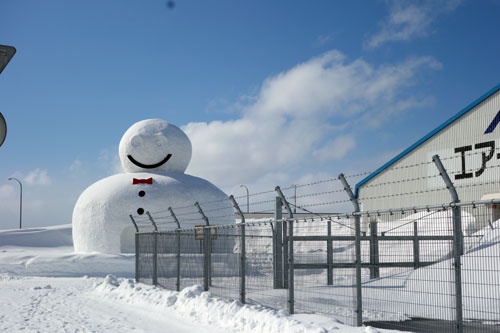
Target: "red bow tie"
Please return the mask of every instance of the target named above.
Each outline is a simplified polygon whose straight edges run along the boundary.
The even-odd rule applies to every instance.
[[[133,185],[140,184],[153,184],[153,178],[143,179],[139,179],[133,178]]]

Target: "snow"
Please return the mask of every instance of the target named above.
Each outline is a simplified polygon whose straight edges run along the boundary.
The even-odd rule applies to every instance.
[[[234,211],[226,195],[211,183],[200,178],[180,173],[173,173],[168,175],[159,175],[141,172],[117,174],[98,181],[87,188],[80,196],[74,209],[73,216],[73,239],[76,252],[127,253],[135,252],[134,227],[129,215],[138,220],[136,209],[141,208],[146,212],[151,212],[151,216],[155,218],[159,215],[165,215],[169,216],[168,207],[183,207],[190,206],[196,212],[195,202],[199,202],[209,219],[220,224],[228,224],[235,223],[234,216]],[[191,219],[187,221],[179,217],[182,228],[188,228],[200,223],[199,219]],[[153,178],[153,184],[141,184],[133,185],[133,178]],[[143,198],[137,194],[141,191],[145,192]],[[142,217],[146,222],[148,217]]]
[[[134,254],[75,253],[71,243],[71,225],[33,229],[0,231],[0,332],[165,332],[205,332],[209,333],[236,332],[338,333],[357,332],[394,332],[389,330],[375,329],[371,327],[351,327],[317,314],[300,314],[292,315],[257,304],[242,304],[238,301],[220,299],[203,290],[199,285],[194,285],[177,292],[137,283],[133,280],[134,270]]]
[[[184,173],[191,158],[191,144],[189,139],[181,129],[160,119],[146,119],[133,124],[123,135],[118,148],[120,160],[124,172],[97,181],[82,192],[75,205],[72,218],[74,247],[77,252],[130,253],[135,251],[134,234],[135,230],[130,217],[143,217],[150,213],[155,218],[155,213],[159,215],[169,215],[168,208],[191,206],[195,210],[194,203],[199,202],[207,217],[218,224],[234,224],[234,211],[227,195],[214,185],[207,181]],[[194,222],[190,224],[180,219],[182,228],[192,227]],[[151,183],[143,183],[147,179]]]
[[[78,253],[73,250],[70,225],[59,226],[29,229],[0,231],[0,331],[53,332],[162,332],[167,328],[173,332],[299,332],[303,333],[330,332],[395,332],[371,327],[350,327],[330,317],[314,313],[288,315],[286,311],[272,309],[256,303],[242,304],[238,301],[218,298],[198,285],[192,285],[178,292],[134,282],[135,254]],[[411,317],[424,317],[448,320],[452,319],[452,307],[450,294],[442,293],[452,285],[453,276],[449,273],[452,261],[447,259],[433,265],[368,281],[363,284],[364,316],[368,320],[386,320],[391,313],[404,313]],[[487,320],[498,323],[500,310],[500,290],[497,283],[500,279],[497,260],[500,249],[500,220],[472,235],[477,241],[469,243],[462,258],[462,273],[464,300],[474,299],[474,308],[465,303],[464,318]],[[395,226],[406,228],[405,221],[401,220],[380,228],[385,231]],[[437,233],[436,227],[427,225],[421,232],[431,234]],[[415,306],[423,295],[429,295],[426,305]],[[443,214],[441,221],[448,223],[449,218]],[[297,250],[299,254],[305,251],[298,245]],[[400,252],[411,251],[401,246]],[[268,296],[273,298],[273,290],[269,290]],[[394,252],[399,249],[380,249]]]
[[[152,173],[167,173],[171,172],[182,173],[186,170],[191,158],[192,150],[191,142],[185,133],[179,128],[160,119],[146,119],[133,124],[124,134],[119,144],[119,155],[122,166],[125,172],[133,173],[136,172],[144,172],[146,169],[135,164],[127,156],[131,156],[136,160],[149,165],[155,164],[171,153],[168,162],[151,169]]]

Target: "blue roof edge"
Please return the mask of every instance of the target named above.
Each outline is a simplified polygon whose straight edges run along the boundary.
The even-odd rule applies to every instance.
[[[500,84],[498,84],[480,97],[471,103],[459,112],[447,120],[442,124],[430,132],[405,150],[390,160],[368,176],[363,179],[355,185],[355,197],[358,198],[360,188],[365,184],[396,162],[401,159],[405,156],[428,140],[436,134],[458,119],[488,98],[499,90],[500,90]]]

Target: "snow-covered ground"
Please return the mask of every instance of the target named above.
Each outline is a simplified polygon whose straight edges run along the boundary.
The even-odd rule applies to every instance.
[[[135,256],[131,254],[74,253],[70,225],[59,226],[29,229],[0,231],[0,332],[163,332],[166,328],[171,332],[289,332],[315,333],[320,332],[390,332],[370,327],[350,327],[330,317],[312,313],[289,315],[284,311],[272,309],[255,303],[245,304],[233,300],[221,299],[195,285],[189,286],[178,292],[134,282]],[[397,314],[405,314],[406,318],[421,317],[449,320],[453,318],[452,261],[444,260],[431,266],[399,273],[368,281],[363,284],[364,308],[363,316],[368,320],[389,320]],[[462,275],[464,299],[464,318],[496,326],[500,320],[500,272],[497,261],[500,256],[500,220],[469,237],[462,261]],[[406,244],[397,249],[381,247],[381,252],[409,252],[411,247]],[[425,234],[436,234],[432,223],[426,223],[427,227],[421,230]],[[422,250],[422,256],[434,255],[438,247]],[[401,229],[408,228],[402,220],[380,229],[402,225]],[[308,249],[298,242],[297,253],[303,255]],[[300,230],[301,234],[315,230]]]
[[[195,285],[176,292],[134,282],[134,255],[80,254],[73,251],[70,225],[61,226],[31,229],[0,231],[0,331],[5,332],[167,332],[173,332],[296,332],[307,333],[334,332],[338,333],[357,332],[395,332],[369,327],[351,327],[317,314],[300,314],[292,315],[256,304],[242,304],[237,301],[219,299]]]

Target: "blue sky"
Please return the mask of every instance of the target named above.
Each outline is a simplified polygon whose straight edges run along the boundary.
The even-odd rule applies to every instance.
[[[186,173],[207,179],[234,196],[243,195],[242,183],[253,192],[335,177],[341,172],[348,174],[373,171],[500,82],[500,45],[498,41],[500,0],[400,1],[187,1],[177,0],[171,9],[164,0],[53,1],[3,0],[0,4],[0,44],[15,46],[18,51],[0,77],[0,109],[8,124],[8,136],[0,151],[0,229],[18,227],[19,185],[6,179],[14,176],[23,182],[23,222],[26,227],[70,223],[73,206],[81,192],[95,181],[119,172],[118,144],[125,130],[136,121],[149,118],[161,118],[184,129],[193,143],[193,157]]]

